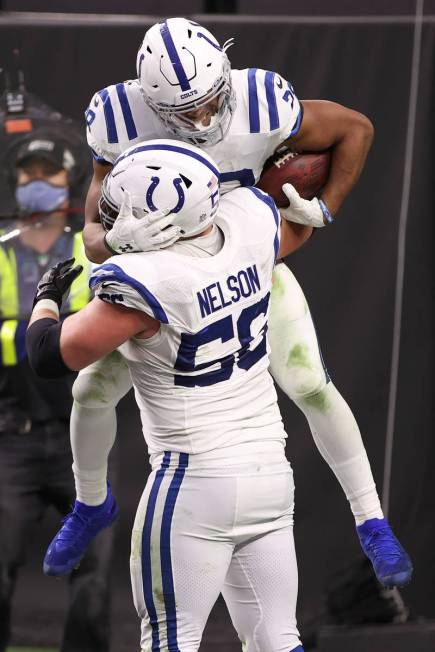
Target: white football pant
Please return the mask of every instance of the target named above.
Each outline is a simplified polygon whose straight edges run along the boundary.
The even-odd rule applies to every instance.
[[[142,623],[141,652],[155,650],[162,652],[196,652],[199,648],[203,631],[210,612],[220,593],[224,597],[234,626],[246,652],[288,652],[297,648],[301,650],[295,615],[297,592],[297,569],[293,537],[293,475],[279,442],[238,446],[228,467],[200,463],[208,455],[190,455],[183,453],[164,453],[159,464],[154,463],[138,508],[132,535],[131,574],[135,606]],[[254,450],[249,461],[243,450],[244,446]]]
[[[295,403],[307,418],[313,438],[321,454],[335,474],[349,501],[357,526],[369,518],[382,518],[383,514],[369,463],[358,425],[350,408],[331,381],[323,361],[315,329],[306,299],[300,286],[293,274],[283,262],[276,266],[274,271],[268,334],[270,346],[270,370],[274,379],[280,387]]]

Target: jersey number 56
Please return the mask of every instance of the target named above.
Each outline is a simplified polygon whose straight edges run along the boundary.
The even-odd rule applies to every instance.
[[[235,364],[243,370],[248,370],[267,353],[266,339],[267,323],[264,324],[260,332],[262,339],[254,349],[250,350],[250,344],[254,338],[251,333],[251,325],[254,319],[261,314],[267,315],[270,292],[258,302],[243,309],[237,321],[236,327],[240,348],[236,353],[230,354],[221,358],[196,365],[195,360],[198,347],[220,339],[224,343],[235,337],[233,321],[231,314],[207,326],[196,334],[182,333],[181,340],[174,369],[188,373],[218,365],[219,368],[199,374],[185,375],[175,374],[174,379],[175,385],[188,387],[201,386],[209,386],[230,379]]]

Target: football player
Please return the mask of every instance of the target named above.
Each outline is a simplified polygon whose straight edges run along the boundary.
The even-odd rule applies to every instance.
[[[303,651],[296,624],[297,570],[293,538],[293,483],[291,466],[285,457],[285,436],[267,356],[267,316],[276,256],[288,255],[310,235],[311,228],[292,230],[289,221],[282,224],[272,198],[255,188],[238,188],[219,201],[219,171],[213,159],[193,146],[172,140],[158,140],[131,147],[118,159],[104,183],[104,197],[111,210],[103,219],[137,219],[145,229],[152,223],[154,233],[172,229],[173,244],[157,252],[116,255],[94,270],[90,283],[97,294],[89,306],[60,323],[59,307],[80,267],[72,268],[73,259],[56,265],[39,282],[27,341],[30,360],[36,372],[52,378],[82,368],[119,347],[130,371],[153,469],[139,505],[132,535],[131,568],[134,601],[142,623],[141,650],[198,651],[206,620],[221,591],[246,652]],[[82,555],[79,523],[84,513],[76,507],[45,557],[52,569],[72,543],[77,565]],[[105,525],[114,518],[115,500],[108,498],[93,523]],[[66,551],[69,562],[71,546]]]
[[[301,198],[291,185],[283,186],[291,204],[283,211],[287,220],[319,228],[329,224],[360,175],[373,137],[373,128],[368,119],[356,111],[327,101],[299,101],[291,84],[275,73],[258,69],[232,70],[226,53],[230,41],[221,46],[211,33],[195,22],[181,18],[172,18],[151,27],[146,34],[137,56],[137,79],[115,84],[96,93],[86,113],[88,141],[94,155],[94,175],[87,198],[84,240],[90,260],[101,262],[114,253],[148,250],[166,245],[179,234],[176,227],[166,232],[145,230],[135,218],[119,221],[106,234],[100,221],[97,205],[101,194],[101,184],[117,157],[128,147],[145,139],[160,137],[178,138],[196,145],[213,156],[221,170],[222,191],[255,184],[267,158],[282,144],[296,151],[332,149],[331,175],[320,196],[309,201]],[[337,477],[350,503],[363,549],[372,561],[378,579],[386,586],[409,579],[412,568],[383,515],[369,463],[356,421],[348,405],[334,385],[323,363],[307,302],[297,281],[284,263],[275,267],[269,335],[271,344],[270,362],[272,374],[282,389],[304,413],[319,450]],[[72,445],[78,499],[89,506],[99,506],[106,498],[106,475],[107,455],[114,441],[116,426],[115,405],[131,385],[128,370],[121,356],[115,353],[82,372],[74,387],[75,405],[72,416]],[[151,202],[157,182],[154,178],[146,190]],[[110,212],[103,194],[100,211]]]

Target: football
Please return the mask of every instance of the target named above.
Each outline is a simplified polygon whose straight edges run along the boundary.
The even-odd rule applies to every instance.
[[[274,155],[266,161],[263,171],[256,186],[273,197],[278,207],[286,207],[289,203],[287,198],[282,191],[282,184],[291,183],[303,198],[309,200],[318,195],[326,183],[329,175],[331,153],[327,150],[320,152],[309,152],[295,153],[285,149]]]

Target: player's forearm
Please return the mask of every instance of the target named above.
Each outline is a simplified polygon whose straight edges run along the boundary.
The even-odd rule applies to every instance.
[[[93,263],[102,263],[113,255],[107,248],[104,241],[105,232],[101,224],[93,222],[85,224],[83,232],[83,239],[86,255]]]
[[[359,112],[336,103],[322,100],[307,100],[303,102],[304,116],[300,130],[297,135],[287,142],[288,146],[295,151],[319,151],[330,149],[332,153],[331,163],[328,181],[322,192],[321,197],[330,211],[334,216],[357,181],[360,175],[373,140],[374,131],[373,126],[369,119]]]
[[[331,213],[335,216],[347,196],[358,180],[362,171],[373,140],[374,131],[370,121],[361,115],[361,118],[353,128],[348,130],[340,141],[335,144],[332,150],[331,166],[328,181],[321,194],[321,198],[325,202]]]
[[[287,256],[294,252],[304,245],[311,236],[313,232],[313,228],[311,227],[286,221],[285,219],[282,219],[281,224],[281,231],[280,246],[278,256],[280,258]]]
[[[37,302],[33,310],[26,334],[26,347],[30,365],[36,374],[44,378],[55,378],[64,376],[71,373],[71,368],[67,367],[61,354],[60,343],[60,338],[62,325],[59,321],[59,311],[55,302],[48,299],[43,302]]]
[[[40,310],[36,308],[32,316],[26,335],[26,345],[29,361],[32,368],[37,375],[44,378],[52,378],[61,377],[82,369],[98,359],[99,355],[95,353],[83,342],[84,336],[70,322],[74,320],[75,315],[68,316],[63,322],[59,322],[58,318],[44,310]]]
[[[51,308],[47,302],[47,307],[42,308],[41,304],[36,306],[34,308],[29,321],[28,326],[29,327],[36,321],[40,319],[51,319],[55,321],[59,321],[59,312],[56,308],[54,302],[50,302],[53,304]]]
[[[26,335],[26,344],[29,361],[32,368],[37,375],[44,378],[53,378],[67,375],[73,371],[79,371],[98,359],[108,351],[103,347],[101,356],[99,346],[102,340],[101,332],[98,332],[94,344],[92,340],[93,335],[92,330],[99,329],[100,325],[93,327],[92,323],[81,326],[83,311],[69,316],[63,322],[59,322],[59,314],[41,307],[41,303],[37,302],[33,311]]]
[[[83,240],[87,257],[94,263],[102,263],[112,255],[105,245],[104,238],[105,232],[100,222],[98,208],[98,202],[100,198],[102,179],[95,174],[90,185],[86,199],[85,210],[85,226],[83,232]]]

